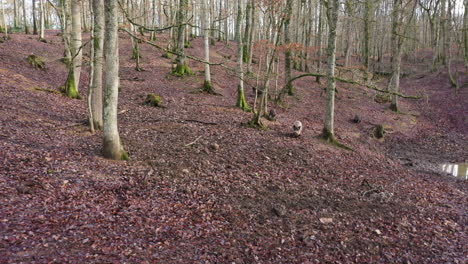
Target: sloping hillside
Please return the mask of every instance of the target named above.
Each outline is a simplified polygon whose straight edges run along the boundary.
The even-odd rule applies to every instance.
[[[424,164],[433,164],[435,169],[441,162],[465,162],[468,156],[467,89],[463,87],[457,95],[446,81],[446,74],[417,73],[403,80],[402,88],[406,93],[424,96],[420,101],[402,101],[402,115],[389,111],[387,105],[374,102],[374,93],[363,88],[340,85],[336,109],[336,131],[339,140],[354,149],[349,151],[329,145],[319,139],[324,111],[323,89],[311,79],[304,78],[296,82],[298,96],[287,98],[287,108],[270,105],[278,111],[277,122],[267,122],[269,129],[265,131],[242,127],[252,116],[235,108],[237,80],[221,67],[213,67],[213,81],[220,97],[194,92],[203,81],[202,64],[189,62],[196,75],[182,79],[170,75],[171,61],[161,57],[161,52],[147,45],[141,45],[143,73],[135,71],[128,36],[121,34],[121,91],[119,101],[119,127],[124,146],[130,153],[131,161],[111,161],[100,158],[101,133],[90,134],[86,126],[86,100],[74,100],[36,88],[57,90],[67,77],[65,67],[59,60],[62,54],[60,38],[52,31],[47,34],[48,43],[43,43],[30,36],[16,34],[0,46],[0,263],[288,263],[463,263],[467,261],[467,182],[428,170]],[[235,65],[235,45],[218,43],[212,49],[212,61]],[[163,99],[164,108],[152,108],[143,103],[149,92],[159,93]],[[32,68],[25,59],[32,52],[46,61],[46,71]],[[306,129],[300,138],[290,137],[293,120],[301,120]],[[375,124],[384,124],[388,132],[383,140],[377,140],[372,135]],[[202,58],[202,39],[194,39],[188,53]],[[83,72],[80,93],[86,95],[87,73]],[[357,113],[364,120],[358,125],[350,121]],[[248,100],[252,105],[254,96],[247,85]],[[164,37],[160,36],[157,41],[164,43]]]

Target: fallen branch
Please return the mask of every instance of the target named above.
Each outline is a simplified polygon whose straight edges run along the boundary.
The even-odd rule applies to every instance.
[[[345,83],[362,86],[367,88],[373,90],[383,93],[385,93],[393,95],[407,99],[421,99],[421,97],[419,96],[410,96],[395,92],[391,91],[389,91],[377,88],[375,85],[366,84],[355,81],[345,79],[338,77],[334,77],[335,80],[340,82]],[[326,77],[328,76],[324,74],[314,73],[307,73],[295,77],[290,79],[288,83],[285,86],[300,78],[311,76],[316,77]]]
[[[186,147],[190,146],[196,143],[202,136],[198,136],[200,137],[197,137],[194,141],[187,144],[184,146]]]
[[[37,91],[41,91],[49,93],[57,94],[61,94],[62,93],[56,90],[43,88],[34,87],[36,88],[32,88]]]
[[[182,123],[186,122],[199,123],[209,125],[217,125],[217,123],[211,122],[207,122],[196,120],[183,120]]]

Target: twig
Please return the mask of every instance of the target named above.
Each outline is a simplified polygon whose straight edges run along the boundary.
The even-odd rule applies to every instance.
[[[190,146],[196,143],[202,136],[198,136],[200,137],[197,137],[194,141],[187,144],[184,146],[186,147]]]
[[[209,125],[217,125],[217,123],[211,122],[207,122],[196,120],[183,120],[182,123],[184,122],[188,122],[199,123]]]

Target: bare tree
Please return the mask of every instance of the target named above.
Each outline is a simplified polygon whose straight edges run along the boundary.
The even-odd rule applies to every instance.
[[[104,51],[106,60],[104,66],[106,74],[105,79],[104,107],[103,110],[103,155],[107,158],[117,160],[128,159],[128,156],[122,148],[118,128],[118,119],[117,115],[118,99],[119,73],[118,31],[118,17],[117,0],[105,0],[105,30]]]
[[[176,68],[172,70],[174,75],[180,76],[191,75],[192,73],[191,69],[188,66],[186,62],[186,57],[184,52],[185,40],[186,20],[186,16],[188,9],[188,0],[179,0],[179,7],[177,15],[176,22],[178,24],[177,39],[176,47],[177,49]]]
[[[327,10],[326,12],[328,24],[328,36],[327,59],[327,99],[325,116],[324,123],[324,127],[322,133],[322,137],[326,140],[330,142],[335,143],[336,141],[334,133],[334,119],[335,97],[336,84],[335,81],[335,73],[336,51],[336,44],[338,16],[340,1],[338,0],[329,0],[324,3]]]
[[[91,121],[94,129],[101,129],[103,125],[102,114],[102,94],[103,62],[103,54],[104,32],[105,23],[104,6],[104,0],[91,0],[92,2],[93,21],[92,26],[92,48],[93,50],[91,75],[89,93],[91,95],[90,102],[90,110]]]
[[[64,91],[67,96],[71,98],[80,98],[79,93],[79,87],[81,71],[82,57],[82,47],[81,24],[81,0],[72,0],[71,3],[71,39],[72,37],[70,51],[71,49],[71,60],[69,63],[69,73],[65,84]]]

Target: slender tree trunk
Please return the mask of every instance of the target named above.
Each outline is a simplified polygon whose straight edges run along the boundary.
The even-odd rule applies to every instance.
[[[103,85],[102,81],[103,75],[103,54],[104,32],[105,25],[104,2],[103,0],[92,0],[93,23],[93,27],[92,31],[93,35],[93,56],[92,60],[93,64],[92,81],[90,86],[91,94],[91,103],[92,121],[95,129],[102,129],[103,123],[102,112],[103,104],[102,106],[103,96]]]
[[[186,75],[191,75],[192,73],[186,62],[186,57],[184,51],[185,41],[185,33],[186,25],[183,23],[186,23],[186,16],[188,8],[188,0],[179,0],[179,9],[177,15],[177,22],[178,26],[177,37],[177,41],[176,45],[178,54],[176,60],[177,67],[173,70],[173,74],[182,77]]]
[[[369,70],[369,56],[370,36],[370,22],[371,24],[370,17],[372,7],[371,2],[373,0],[365,0],[364,15],[364,38],[363,53],[364,67],[365,71],[364,78],[367,82],[367,74]]]
[[[29,28],[27,22],[26,4],[26,0],[23,0],[22,4],[23,16],[23,20],[25,32],[25,34],[29,34]]]
[[[68,77],[65,86],[65,92],[68,97],[73,98],[80,98],[79,93],[79,85],[81,72],[82,56],[82,51],[81,20],[81,0],[71,0],[71,18],[72,22],[71,35],[72,38],[71,43],[71,50],[72,58],[70,64]]]
[[[318,28],[317,47],[318,50],[317,55],[317,70],[319,74],[321,72],[322,46],[321,48],[322,43],[323,21],[322,14],[323,16],[323,8],[320,0],[319,7],[319,21]],[[317,76],[316,78],[316,82],[319,83],[320,83],[320,77]]]
[[[294,87],[291,82],[289,82],[291,78],[291,70],[292,64],[291,66],[292,55],[291,48],[287,46],[285,53],[285,83],[287,83],[285,89],[287,89],[287,93],[292,96],[293,94],[294,96]],[[291,43],[290,32],[290,21],[291,23],[292,10],[293,0],[287,0],[286,5],[286,9],[284,23],[284,41],[286,45],[290,44]]]
[[[40,35],[39,39],[42,40],[46,39],[44,34],[45,34],[44,30],[45,24],[45,12],[43,0],[39,0],[40,6]]]
[[[17,0],[13,0],[13,5],[14,9],[13,16],[14,14],[13,25],[15,29],[19,27],[19,20],[18,11]]]
[[[391,38],[392,52],[392,74],[389,85],[390,85],[390,90],[397,93],[399,92],[400,79],[401,65],[401,49],[400,40],[401,36],[399,36],[400,30],[401,16],[401,12],[402,0],[393,0],[392,23],[392,34]],[[391,106],[390,104],[390,109],[396,112],[399,112],[398,97],[393,95]]]
[[[441,37],[442,46],[441,44],[442,51],[440,54],[442,57],[442,62],[445,67],[447,64],[447,57],[448,33],[446,29],[447,21],[447,9],[446,4],[447,4],[446,0],[441,0],[441,10],[440,27],[442,38]]]
[[[252,72],[252,68],[253,50],[253,46],[255,34],[254,33],[256,29],[256,20],[257,22],[256,13],[255,0],[249,0],[251,1],[252,9],[252,13],[251,26],[249,34],[249,40],[248,44],[249,54],[249,58],[247,64],[247,72],[250,73]]]
[[[5,2],[4,4],[2,0],[1,4],[2,6],[2,14],[3,20],[2,22],[4,27],[3,31],[4,29],[5,38],[8,39],[8,28],[5,12]]]
[[[247,6],[246,7],[245,26],[244,34],[243,39],[243,46],[244,44],[243,51],[243,62],[246,63],[249,61],[250,55],[250,49],[249,51],[250,43],[249,39],[250,37],[251,24],[252,16],[252,5],[251,0],[248,0]]]
[[[62,31],[62,38],[64,45],[64,55],[65,61],[68,67],[70,67],[71,60],[72,56],[71,43],[71,17],[70,10],[69,1],[65,0],[60,0],[62,10],[61,15],[63,23],[62,26],[63,26]]]
[[[239,79],[238,90],[237,107],[238,107],[244,111],[250,111],[250,108],[246,100],[244,90],[244,82],[243,77],[244,79],[243,68],[243,45],[241,35],[241,28],[240,26],[236,26],[237,43],[238,49],[237,67],[237,71]],[[238,4],[237,21],[242,21],[242,8],[241,1],[243,0],[238,0],[237,3]]]
[[[468,69],[468,0],[465,0],[464,3],[464,9],[463,28],[464,47],[464,57],[465,67],[467,67]]]
[[[209,31],[210,23],[210,18],[209,20],[210,13],[208,10],[207,0],[202,0],[202,14],[203,20],[202,27],[203,29],[204,43],[205,61],[208,62],[210,61],[210,29]],[[207,62],[204,65],[205,74],[205,78],[202,90],[208,93],[213,94],[215,93],[211,82],[211,77],[210,66]]]
[[[36,0],[32,0],[32,9],[33,25],[33,34],[36,35],[38,34],[37,24],[36,19]]]
[[[105,0],[105,36],[104,45],[105,58],[106,58],[104,67],[106,72],[105,81],[105,89],[103,115],[103,154],[105,158],[117,160],[126,159],[128,158],[121,145],[118,129],[118,117],[117,113],[118,105],[119,68],[118,34],[118,15],[117,0]]]
[[[327,102],[325,114],[323,133],[322,134],[323,138],[330,142],[336,142],[334,134],[334,119],[335,97],[335,91],[336,87],[335,78],[336,47],[336,34],[338,18],[339,6],[339,0],[329,0],[327,4],[328,33],[327,62]]]

